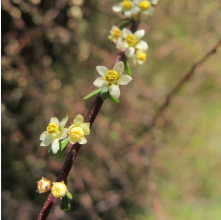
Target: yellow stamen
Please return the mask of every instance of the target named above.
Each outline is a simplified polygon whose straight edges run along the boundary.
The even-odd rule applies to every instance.
[[[115,38],[119,38],[121,35],[121,30],[116,28],[112,31],[112,33]]]
[[[146,59],[146,54],[145,53],[141,53],[139,54],[138,55],[138,60],[145,61]]]
[[[148,10],[146,9],[150,8],[151,5],[149,1],[141,1],[138,6],[143,10]]]
[[[104,80],[105,80],[109,83],[114,83],[119,77],[118,73],[116,72],[118,71],[112,70],[108,70],[108,71],[105,77],[104,76]]]
[[[134,46],[136,44],[136,40],[134,35],[133,34],[129,34],[126,38],[126,40],[125,38],[126,42],[130,45],[128,46]]]
[[[79,139],[83,137],[84,135],[83,129],[80,127],[75,127],[71,129],[70,136],[71,134],[74,138]]]
[[[125,9],[127,10],[131,9],[132,5],[131,1],[129,0],[124,0],[122,4]]]
[[[47,128],[47,132],[50,134],[54,134],[59,128],[57,124],[55,123],[50,123]]]

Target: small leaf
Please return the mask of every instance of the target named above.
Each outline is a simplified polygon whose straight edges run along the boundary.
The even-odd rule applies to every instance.
[[[123,22],[128,21],[128,19],[120,19],[122,20],[118,20],[114,25],[119,26],[119,24]]]
[[[56,157],[57,159],[61,159],[69,142],[69,141],[68,137],[67,139],[64,139],[64,140],[60,142],[59,147],[59,149],[57,153],[56,152]]]
[[[121,29],[122,31],[122,29],[127,27],[131,24],[130,20],[129,22],[124,23],[120,25],[119,24],[119,29]]]
[[[91,97],[95,95],[101,91],[103,89],[101,88],[96,90],[95,90],[90,93],[83,98],[83,100],[89,99]]]
[[[124,59],[125,70],[126,74],[131,76],[131,74],[132,76],[131,71],[127,58]]]
[[[106,87],[103,87],[100,93],[101,100],[102,99],[104,100],[108,97],[109,91],[108,87],[104,86]]]
[[[51,147],[50,147],[48,151],[48,154],[51,156],[56,156],[56,154],[54,154]]]
[[[59,147],[61,151],[65,150],[67,146],[67,145],[69,142],[69,138],[68,138],[64,139],[64,140],[60,142],[60,147]]]
[[[70,203],[69,202],[67,197],[65,195],[60,201],[60,209],[64,211],[69,211],[71,207]]]
[[[109,94],[108,96],[110,100],[114,103],[119,103],[119,100],[118,100]]]
[[[66,194],[67,198],[71,200],[73,198],[71,193],[68,191]]]

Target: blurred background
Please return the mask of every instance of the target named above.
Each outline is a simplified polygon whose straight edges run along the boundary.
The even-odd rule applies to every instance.
[[[54,206],[48,219],[107,220],[182,220],[186,219],[203,220],[211,219],[220,220],[221,212],[221,93],[221,81],[220,50],[199,68],[191,79],[177,95],[162,116],[157,118],[153,127],[148,129],[154,115],[168,93],[185,74],[195,62],[202,58],[217,42],[221,34],[221,1],[192,0],[180,1],[161,0],[155,8],[154,16],[142,21],[140,27],[146,30],[145,39],[149,45],[146,63],[142,66],[132,66],[133,80],[128,86],[121,86],[120,104],[114,104],[106,100],[94,124],[87,144],[82,147],[68,178],[68,189],[73,195],[71,210],[67,213],[60,211],[58,200]],[[105,0],[2,0],[2,105],[2,220],[27,220],[36,219],[48,195],[36,193],[36,182],[43,176],[54,181],[62,167],[66,155],[60,160],[47,155],[48,147],[40,147],[39,135],[45,130],[52,115],[60,119],[69,116],[68,126],[78,113],[86,116],[95,98],[83,101],[83,97],[96,88],[91,84],[98,76],[95,67],[100,64],[111,68],[117,53],[115,47],[107,38],[112,25],[123,16],[113,13],[111,7],[119,1]]]

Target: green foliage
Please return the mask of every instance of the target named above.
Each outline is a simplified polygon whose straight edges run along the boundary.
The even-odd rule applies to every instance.
[[[113,103],[119,103],[119,100],[118,100],[109,94],[108,97]]]
[[[99,93],[100,91],[101,93],[102,88],[95,90],[90,93],[83,98],[83,100],[86,100]]]
[[[100,93],[100,95],[101,99],[105,100],[108,96],[109,95],[109,91],[108,87],[104,86],[106,87],[103,87]]]
[[[59,149],[56,154],[54,154],[51,147],[49,148],[48,153],[50,156],[56,156],[57,159],[61,159],[69,142],[69,139],[68,138],[63,140],[59,143]]]
[[[131,71],[127,57],[125,57],[124,62],[125,70],[126,74],[131,76],[132,75]]]
[[[67,196],[64,196],[60,201],[60,209],[63,211],[69,211],[71,207],[70,202],[68,200]]]

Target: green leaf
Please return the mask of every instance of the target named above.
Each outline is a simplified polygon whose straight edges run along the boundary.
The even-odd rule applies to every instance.
[[[68,191],[66,194],[67,198],[71,200],[73,198],[71,193]]]
[[[49,148],[48,153],[50,156],[56,156],[57,159],[61,159],[64,153],[68,143],[69,143],[69,139],[67,138],[65,139],[59,143],[59,149],[56,154],[54,154],[51,147]]]
[[[114,103],[119,103],[119,100],[118,100],[109,94],[108,96],[110,100]]]
[[[67,197],[65,195],[60,201],[60,209],[64,211],[69,211],[71,207],[70,203],[69,202]]]
[[[59,147],[59,149],[57,153],[56,152],[56,157],[57,159],[61,159],[69,142],[69,141],[68,137],[67,139],[64,139],[64,140],[60,142]]]
[[[108,96],[109,92],[109,90],[107,86],[103,87],[100,93],[100,95],[101,99],[105,100]]]
[[[131,71],[127,58],[124,59],[125,70],[126,74],[131,76],[132,75]]]
[[[129,22],[124,23],[120,25],[119,24],[119,29],[121,29],[122,31],[122,29],[127,27],[131,24],[130,20]]]
[[[50,147],[48,151],[48,154],[51,156],[56,156],[56,154],[54,154],[51,147]]]
[[[130,21],[127,19],[120,19],[122,20],[118,20],[114,25],[119,26],[120,23],[127,21]]]
[[[83,100],[89,99],[91,97],[95,95],[101,91],[103,89],[101,88],[96,90],[95,90],[90,93],[83,98]]]

